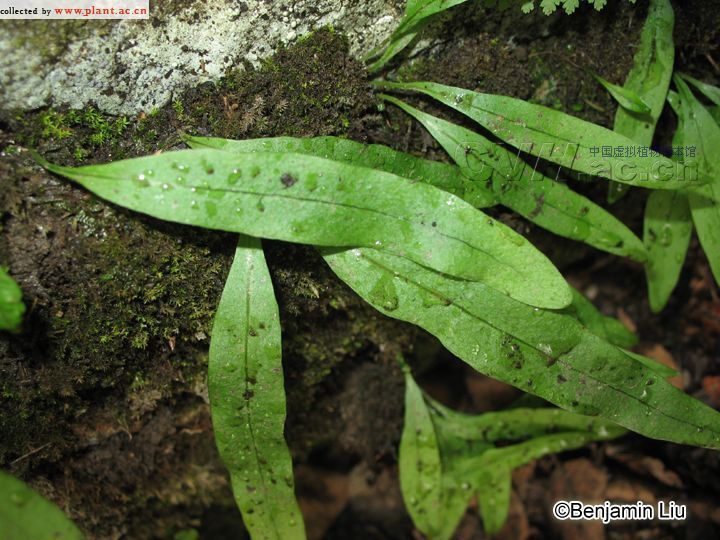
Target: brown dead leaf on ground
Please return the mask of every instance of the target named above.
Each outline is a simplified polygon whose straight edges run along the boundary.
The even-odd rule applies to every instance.
[[[635,473],[645,476],[649,476],[661,483],[670,487],[681,489],[685,486],[677,473],[667,468],[665,464],[658,458],[622,452],[618,447],[612,445],[607,448],[606,453],[609,457],[621,463]]]
[[[495,540],[526,540],[530,534],[530,529],[527,515],[525,508],[516,491],[513,489],[511,493],[511,499],[507,519],[502,529],[494,536]]]
[[[717,501],[693,500],[688,503],[688,512],[692,515],[701,519],[704,521],[710,521],[716,524],[720,525],[720,503]]]
[[[625,327],[633,333],[637,333],[637,325],[635,322],[627,313],[621,306],[617,310],[617,314],[618,318]]]
[[[345,475],[305,465],[296,468],[295,473],[299,505],[304,519],[308,540],[318,540],[322,538],[340,513],[346,505],[348,500],[348,477]]]
[[[561,521],[554,518],[552,512],[552,508],[555,502],[563,500],[567,501],[578,500],[588,504],[600,504],[604,501],[608,480],[606,471],[598,467],[589,460],[584,458],[569,461],[557,467],[552,474],[550,482],[550,495],[547,499],[546,510],[547,519],[559,537],[565,540],[601,540],[605,538],[604,526],[601,521]]]
[[[625,478],[619,478],[611,481],[608,485],[605,494],[606,500],[628,503],[634,503],[638,501],[642,501],[649,504],[656,504],[657,498],[651,489],[643,483],[635,481],[631,481]]]
[[[720,407],[720,376],[705,376],[702,380],[702,385],[703,389],[710,399],[711,403],[716,407]]]
[[[467,388],[471,398],[474,409],[480,411],[497,410],[505,407],[519,396],[521,393],[512,386],[480,374],[476,371],[468,369],[465,380]]]
[[[512,474],[512,479],[515,489],[520,497],[524,499],[527,490],[535,475],[537,461],[533,461],[515,469]]]
[[[480,540],[486,538],[483,531],[482,522],[476,511],[468,509],[463,516],[459,524],[452,537],[453,540]]]

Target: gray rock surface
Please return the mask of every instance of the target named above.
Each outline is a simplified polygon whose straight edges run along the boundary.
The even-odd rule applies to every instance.
[[[390,34],[400,18],[404,2],[395,0],[214,0],[187,2],[166,0],[153,3],[149,20],[104,22],[96,21],[0,21],[0,107],[7,109],[30,109],[48,105],[78,108],[93,104],[106,113],[132,115],[164,105],[183,90],[208,80],[216,80],[231,66],[247,61],[256,65],[264,58],[272,54],[277,44],[290,42],[315,28],[330,24],[348,35],[353,53],[359,56],[370,50]]]

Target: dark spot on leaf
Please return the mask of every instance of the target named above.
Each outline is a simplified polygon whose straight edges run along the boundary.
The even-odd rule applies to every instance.
[[[204,170],[206,174],[211,175],[215,173],[214,167],[210,164],[204,159],[202,161],[202,165]]]
[[[254,336],[253,337],[257,336],[257,332],[254,328],[250,328],[248,332],[250,336]]]
[[[281,182],[285,188],[288,188],[294,185],[298,180],[290,174],[288,173],[284,173],[281,177]]]
[[[435,227],[437,226],[437,222],[435,221],[433,221],[431,225],[433,226],[431,227]]]
[[[249,390],[245,390],[243,394],[243,398],[246,400],[250,400],[254,395],[254,393],[253,391],[248,389]]]
[[[544,204],[545,194],[540,194],[539,196],[535,197],[536,205],[534,209],[530,212],[529,217],[531,219],[536,218],[541,212]]]
[[[560,384],[567,382],[567,379],[561,374],[557,376],[557,383]]]

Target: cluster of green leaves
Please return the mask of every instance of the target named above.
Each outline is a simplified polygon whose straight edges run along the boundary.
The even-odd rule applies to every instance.
[[[82,540],[84,537],[74,524],[64,515],[62,511],[20,480],[0,470],[0,536],[5,540]]]
[[[652,189],[675,190],[681,189],[698,193],[702,192],[702,185],[711,178],[702,170],[697,179],[687,176],[683,168],[672,162],[669,158],[637,155],[632,157],[612,158],[598,157],[593,151],[599,143],[607,146],[622,147],[635,145],[632,140],[618,133],[559,111],[511,97],[487,94],[430,82],[403,83],[379,81],[376,86],[382,89],[410,91],[422,93],[456,110],[487,129],[495,137],[519,151],[591,177],[602,177],[630,185]],[[488,154],[484,145],[482,153],[477,151],[460,138],[460,148],[482,160],[481,154]],[[454,144],[450,155],[458,162],[458,145]],[[465,130],[455,132],[470,137],[473,131]],[[625,175],[625,169],[633,173]],[[470,166],[465,168],[470,173]]]
[[[598,313],[590,303],[568,287],[555,268],[523,238],[475,208],[493,204],[496,192],[486,181],[479,183],[468,168],[426,161],[379,146],[367,146],[330,137],[314,139],[281,138],[240,141],[194,137],[186,140],[194,149],[78,168],[56,166],[36,157],[47,169],[72,179],[114,203],[167,220],[248,235],[317,245],[333,271],[362,297],[386,315],[417,324],[438,337],[450,351],[480,371],[579,414],[596,415],[651,437],[716,448],[720,446],[720,425],[716,412],[674,388],[664,378],[673,374],[654,362],[621,349],[632,345],[635,337]],[[253,536],[260,538],[303,537],[302,525],[292,501],[292,479],[289,454],[283,443],[284,400],[282,390],[279,329],[271,285],[258,241],[242,237],[218,312],[211,345],[210,372],[211,403],[219,448],[231,471],[236,498]],[[629,238],[605,246],[637,257]],[[602,222],[594,240],[609,232]],[[277,516],[281,508],[286,519],[278,526]]]
[[[720,170],[720,157],[715,153],[720,144],[720,125],[709,109],[696,98],[687,83],[692,84],[716,106],[720,106],[720,89],[687,76],[675,75],[674,80],[678,93],[670,91],[668,100],[678,117],[678,126],[673,139],[673,146],[677,148],[695,147],[699,171],[713,180],[702,186],[701,192],[685,193],[652,193],[647,202],[644,225],[645,242],[648,246],[649,258],[646,267],[650,304],[653,311],[660,311],[666,304],[678,281],[687,252],[693,228],[697,231],[698,238],[707,257],[715,280],[720,284]]]
[[[673,31],[674,27],[674,12],[669,0],[651,0],[633,64],[621,92],[610,91],[621,106],[617,110],[614,122],[614,131],[624,135],[639,145],[647,147],[651,145],[656,125],[663,109],[673,71],[674,53]],[[629,189],[627,185],[611,182],[609,186],[608,201],[612,203],[620,199]],[[621,96],[630,94],[641,100],[648,110],[643,111],[629,105]]]
[[[536,224],[562,236],[583,241],[597,248],[645,262],[651,308],[657,312],[663,308],[677,282],[694,224],[716,280],[720,280],[720,190],[716,186],[720,166],[710,150],[720,139],[717,117],[720,92],[717,88],[687,76],[675,78],[679,94],[670,93],[670,101],[679,116],[679,128],[673,143],[674,147],[694,147],[698,149],[698,159],[685,159],[680,166],[661,156],[631,157],[610,165],[594,157],[591,148],[597,144],[613,147],[651,146],[656,125],[664,106],[673,72],[674,52],[673,38],[674,14],[669,0],[652,0],[632,69],[624,86],[620,87],[597,77],[619,103],[613,132],[559,112],[511,98],[478,93],[433,83],[397,83],[382,81],[375,83],[381,89],[421,92],[464,114],[491,132],[494,137],[527,154],[591,176],[603,176],[611,180],[608,200],[613,202],[622,197],[631,185],[658,190],[649,196],[643,242],[605,210],[531,167],[518,157],[480,134],[422,112],[392,96],[381,96],[415,117],[441,144],[467,176],[487,185],[495,194],[495,202],[511,208]],[[706,108],[693,95],[685,81],[693,85],[713,103],[713,108]],[[623,166],[646,174],[622,177]],[[692,182],[695,171],[700,182]]]
[[[19,329],[25,309],[22,299],[22,292],[16,282],[12,279],[4,268],[0,267],[0,330],[15,332]]]
[[[435,540],[445,540],[451,537],[472,498],[477,498],[485,530],[489,535],[498,532],[508,515],[511,490],[511,474],[513,469],[548,454],[575,449],[594,441],[607,440],[621,435],[626,431],[610,422],[555,409],[542,408],[532,409],[518,408],[472,416],[451,410],[426,395],[418,386],[406,367],[405,421],[400,445],[399,464],[401,489],[414,524],[424,535]]]
[[[429,185],[392,174],[342,162],[293,152],[254,152],[238,154],[212,149],[173,152],[96,166],[73,168],[44,163],[49,170],[75,180],[98,195],[126,207],[165,220],[254,236],[324,246],[366,246],[398,254],[449,275],[471,280],[480,280],[522,301],[540,307],[561,308],[570,303],[571,291],[555,267],[525,239],[511,229],[485,215],[460,198]]]
[[[669,0],[652,0],[632,68],[623,87],[618,87],[599,79],[620,105],[616,114],[614,130],[628,137],[638,144],[646,147],[652,144],[655,127],[667,100],[678,117],[678,126],[672,142],[674,149],[696,148],[696,155],[691,159],[678,155],[678,161],[690,163],[709,181],[698,190],[688,193],[680,191],[656,191],[649,195],[645,212],[643,239],[647,249],[646,271],[650,306],[655,313],[664,308],[677,284],[694,227],[708,259],[716,281],[720,284],[720,189],[718,185],[720,173],[720,162],[712,151],[720,142],[720,130],[718,116],[720,108],[720,89],[686,75],[674,75],[677,92],[669,89],[673,77],[674,49],[673,35],[674,13]],[[624,196],[630,186],[611,181],[607,200],[612,203]],[[697,88],[713,106],[705,107],[692,92],[688,83]]]
[[[492,193],[495,204],[501,204],[515,211],[530,221],[556,234],[575,240],[582,241],[594,247],[642,262],[647,256],[642,242],[634,233],[608,212],[587,198],[573,191],[565,184],[556,181],[542,173],[512,152],[476,132],[423,112],[392,96],[380,95],[386,100],[397,105],[417,119],[436,139],[454,160],[463,173],[485,187]],[[394,84],[397,88],[409,88],[409,86]]]
[[[302,139],[284,137],[240,141],[187,136],[189,149],[89,167],[62,167],[34,156],[46,169],[74,180],[108,201],[161,219],[240,234],[238,246],[216,317],[209,359],[209,388],[217,445],[230,472],[236,500],[253,538],[304,538],[305,533],[293,491],[292,463],[283,436],[285,413],[278,311],[259,237],[315,245],[335,274],[382,314],[423,327],[474,369],[542,398],[566,410],[518,410],[472,418],[448,410],[424,396],[408,373],[406,424],[401,447],[401,483],[408,507],[418,529],[436,538],[449,537],[470,498],[478,495],[487,531],[497,531],[506,516],[511,469],[544,454],[620,435],[625,427],[648,437],[720,449],[719,414],[666,382],[675,372],[627,350],[637,339],[617,321],[603,316],[578,292],[569,287],[555,267],[523,237],[481,211],[502,204],[553,233],[655,267],[669,252],[642,240],[606,210],[540,170],[540,159],[584,175],[657,190],[668,215],[676,220],[684,199],[713,208],[720,197],[711,183],[717,176],[712,163],[700,166],[697,182],[686,178],[684,168],[666,157],[593,158],[592,146],[631,146],[651,137],[666,95],[668,22],[672,33],[672,11],[667,0],[653,0],[634,69],[623,88],[601,81],[622,105],[614,131],[520,100],[431,83],[377,82],[384,91],[420,92],[464,114],[489,132],[487,136],[422,112],[394,96],[380,95],[417,119],[446,150],[456,165],[425,160],[384,147],[329,137]],[[430,17],[462,1],[409,0],[405,18],[373,68],[378,69],[417,36]],[[676,80],[680,94],[674,101],[682,118],[682,140],[715,140],[697,127],[699,110],[681,79]],[[711,100],[717,90],[694,81]],[[641,173],[631,177],[620,174],[628,166]],[[517,443],[499,447],[497,441]]]

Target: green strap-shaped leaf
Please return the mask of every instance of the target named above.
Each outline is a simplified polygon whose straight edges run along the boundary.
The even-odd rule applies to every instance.
[[[683,145],[695,147],[700,171],[713,181],[703,186],[700,192],[688,194],[692,217],[699,239],[708,260],[716,282],[720,283],[720,204],[720,156],[718,152],[720,145],[720,126],[714,120],[709,112],[694,96],[685,82],[679,77],[674,77],[680,96],[679,115],[681,119]]]
[[[605,316],[595,307],[593,303],[578,291],[573,288],[573,303],[565,310],[576,318],[593,333],[613,344],[623,348],[630,348],[637,344],[638,340],[636,335],[625,327],[621,322],[614,318]]]
[[[654,359],[623,349],[623,351],[626,355],[642,364],[654,373],[663,378],[676,377],[678,374],[677,370],[664,365]]]
[[[624,434],[626,430],[605,420],[579,415],[556,409],[512,409],[507,411],[484,413],[478,416],[467,415],[453,411],[426,397],[437,431],[443,434],[441,438],[441,452],[446,441],[454,437],[466,444],[456,446],[466,451],[453,454],[450,468],[444,463],[445,475],[450,478],[445,484],[454,485],[467,495],[468,491],[477,494],[485,530],[489,535],[498,532],[505,522],[509,508],[511,487],[511,474],[513,469],[546,455],[579,448],[593,441],[613,439]],[[524,442],[476,452],[468,441],[519,441],[525,439],[531,439]]]
[[[710,111],[709,109],[711,115],[720,126],[720,106],[715,106],[710,108]]]
[[[499,532],[506,521],[511,499],[511,478],[512,469],[503,463],[499,463],[493,467],[483,467],[470,472],[475,479],[479,506],[485,532],[489,535]]]
[[[230,475],[235,500],[242,513],[244,522],[254,539],[305,539],[304,525],[294,494],[294,484],[291,458],[283,436],[286,413],[282,364],[279,314],[270,277],[259,240],[241,236],[214,321],[209,357],[208,375],[210,403],[217,447]]]
[[[644,214],[644,240],[650,255],[645,266],[650,306],[653,312],[659,312],[664,308],[677,284],[688,249],[693,226],[688,197],[685,193],[655,191],[649,196]],[[676,93],[669,90],[668,101],[678,116],[678,126],[672,140],[673,147],[683,147],[683,118],[680,114],[680,96]]]
[[[642,115],[650,113],[651,109],[638,94],[628,88],[614,84],[595,74],[595,79],[607,90],[620,106],[628,111]]]
[[[361,296],[383,313],[418,325],[435,335],[450,351],[480,372],[541,397],[567,410],[588,415],[598,415],[648,437],[720,449],[720,414],[678,390],[653,371],[587,330],[571,316],[525,306],[481,284],[447,278],[405,259],[365,249],[338,252],[323,250],[326,259],[335,273]]]
[[[624,88],[638,95],[650,109],[647,114],[640,114],[622,107],[617,110],[614,123],[614,131],[629,138],[638,145],[647,147],[651,145],[656,124],[662,112],[673,70],[675,48],[673,39],[674,13],[670,0],[651,0],[647,15],[640,39],[640,44],[634,58],[634,64],[625,81]],[[609,185],[608,201],[612,203],[620,199],[628,191],[629,185],[612,182]]]
[[[408,0],[403,18],[390,38],[387,46],[380,57],[369,65],[368,69],[372,73],[380,70],[393,58],[412,42],[433,16],[452,7],[463,3],[468,0]]]
[[[548,435],[506,447],[490,449],[476,459],[469,459],[467,463],[483,468],[492,468],[496,466],[504,465],[512,469],[519,467],[531,461],[549,454],[581,447],[592,441],[615,438],[618,433],[607,433],[603,435],[595,433],[575,432],[567,432]]]
[[[420,32],[429,20],[420,23],[415,27],[404,33],[395,32],[391,37],[379,58],[369,64],[368,69],[368,73],[375,73],[379,71],[384,67],[396,56],[410,45],[418,36]],[[371,58],[375,56],[371,55]]]
[[[687,195],[679,192],[665,192],[657,191],[650,194],[645,211],[644,222],[644,235],[649,254],[645,268],[646,272],[650,307],[654,313],[660,312],[667,303],[678,281],[692,233],[692,221]]]
[[[475,132],[423,112],[391,96],[381,96],[400,107],[419,121],[432,135],[467,175],[481,181],[491,172],[490,184],[499,202],[540,226],[556,234],[583,242],[608,252],[629,257],[643,262],[646,257],[645,249],[641,241],[623,224],[608,212],[588,199],[574,192],[565,185],[548,178],[532,168],[515,153],[495,144]]]
[[[400,478],[403,495],[416,527],[427,536],[436,540],[445,540],[451,538],[471,498],[477,494],[486,531],[495,532],[501,528],[506,518],[510,499],[511,472],[516,467],[548,454],[577,448],[591,441],[612,439],[626,432],[610,422],[553,409],[521,409],[471,416],[448,409],[423,393],[412,378],[408,369],[406,373],[406,417],[400,448]],[[495,449],[491,442],[528,439],[532,440]]]
[[[405,14],[398,27],[395,32],[403,33],[414,27],[423,20],[431,16],[463,3],[468,0],[408,0],[406,6]]]
[[[624,429],[602,418],[585,416],[554,408],[520,408],[494,412],[488,412],[481,415],[469,415],[452,410],[433,400],[426,397],[431,413],[444,432],[462,440],[492,442],[507,440],[520,440],[554,433],[574,431],[594,433],[603,437],[616,437],[625,433]]]
[[[569,287],[552,263],[525,239],[508,227],[488,217],[458,197],[431,186],[384,172],[303,154],[258,152],[239,155],[213,149],[199,149],[174,152],[100,165],[74,168],[42,163],[48,170],[75,180],[98,196],[120,205],[161,219],[266,238],[327,246],[366,246],[393,252],[445,273],[463,278],[482,280],[524,302],[542,307],[559,308],[569,305],[571,298]]]
[[[18,285],[9,275],[6,270],[0,267],[0,330],[17,331],[22,321],[22,318],[25,311],[25,307],[22,301],[22,292]]]
[[[476,457],[468,457],[464,464],[464,476],[471,479],[470,483],[476,488],[485,530],[487,534],[498,533],[506,520],[509,508],[511,487],[511,473],[513,469],[550,454],[581,448],[591,442],[613,438],[613,434],[604,436],[595,433],[575,432],[548,435],[506,447],[491,449]]]
[[[601,157],[600,146],[619,148],[636,147],[637,143],[625,136],[559,111],[511,97],[479,93],[464,89],[427,82],[401,83],[377,82],[377,86],[381,88],[422,92],[453,108],[479,123],[503,141],[520,150],[570,169],[593,176],[599,176],[630,185],[658,189],[694,189],[699,187],[698,179],[706,183],[709,179],[663,156]]]
[[[705,83],[686,74],[680,74],[680,77],[694,86],[716,106],[720,106],[720,88],[716,87],[716,86]]]
[[[0,470],[0,537],[4,540],[80,540],[85,537],[74,524],[57,506],[45,499],[22,481]]]
[[[192,148],[213,148],[234,153],[263,152],[286,152],[310,155],[359,166],[380,170],[413,180],[425,182],[462,198],[477,208],[492,207],[496,202],[493,192],[485,186],[484,181],[472,180],[463,174],[459,167],[435,161],[418,158],[407,153],[396,151],[386,146],[374,144],[369,145],[346,139],[331,136],[311,138],[282,137],[241,140],[186,136],[184,141]]]
[[[431,417],[424,400],[422,392],[411,377],[410,373],[406,370],[405,413],[404,423],[399,452],[399,468],[400,484],[407,510],[417,528],[431,537],[439,537],[443,526],[443,506],[444,492],[442,482],[442,471],[439,444]]]

